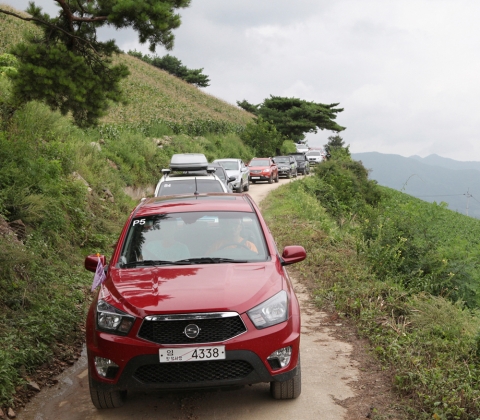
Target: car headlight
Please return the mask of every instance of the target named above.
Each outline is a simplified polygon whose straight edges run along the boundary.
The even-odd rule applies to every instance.
[[[97,310],[96,323],[97,329],[115,334],[124,335],[128,334],[135,320],[135,317],[131,316],[100,299],[97,303]]]
[[[281,291],[269,299],[248,311],[247,314],[257,329],[263,329],[278,324],[287,320],[288,318],[288,297],[286,291]]]

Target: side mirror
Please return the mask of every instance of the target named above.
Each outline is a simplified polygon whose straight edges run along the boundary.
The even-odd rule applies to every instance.
[[[106,259],[104,255],[98,254],[90,254],[92,255],[88,255],[85,259],[84,265],[87,270],[95,273],[97,268],[98,262],[99,258],[101,262],[104,267],[106,264]]]
[[[292,264],[303,261],[306,257],[306,253],[305,249],[301,246],[298,246],[295,245],[291,246],[286,246],[283,251],[282,256],[283,261],[282,264],[283,266]]]
[[[230,176],[228,179],[228,183],[232,182],[236,180],[236,177],[234,176]]]

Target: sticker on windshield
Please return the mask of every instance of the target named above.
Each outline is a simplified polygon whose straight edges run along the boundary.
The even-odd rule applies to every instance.
[[[144,225],[146,221],[145,219],[141,219],[137,220],[134,220],[132,224],[132,226],[139,225]]]

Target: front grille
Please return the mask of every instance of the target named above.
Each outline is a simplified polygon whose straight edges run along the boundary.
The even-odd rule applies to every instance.
[[[240,316],[205,319],[153,320],[145,319],[137,336],[146,340],[160,344],[183,344],[206,343],[221,342],[232,338],[246,332],[246,328]],[[187,337],[184,333],[185,327],[190,324],[195,324],[200,328],[200,332],[198,336],[192,339]]]
[[[210,381],[236,380],[244,378],[252,372],[253,368],[248,362],[241,360],[218,360],[216,361],[186,362],[180,363],[164,363],[145,365],[138,368],[134,374],[134,378],[146,384],[154,384],[165,383],[169,384],[180,383],[198,383]]]

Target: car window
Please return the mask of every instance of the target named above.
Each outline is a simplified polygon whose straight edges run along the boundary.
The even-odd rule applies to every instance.
[[[290,162],[289,158],[285,157],[275,157],[275,159],[274,159],[276,163],[288,163]]]
[[[201,193],[214,192],[224,192],[224,189],[219,181],[215,179],[202,179],[199,178],[195,179],[180,179],[168,180],[162,183],[157,196],[162,196],[180,194],[188,194],[197,192]]]
[[[234,161],[220,161],[216,163],[218,163],[222,165],[226,170],[239,170],[239,167],[238,162]]]
[[[249,166],[270,166],[270,162],[269,159],[252,159],[250,162]]]
[[[255,213],[231,212],[194,212],[190,213],[178,213],[166,215],[155,215],[133,219],[127,233],[125,242],[121,250],[120,266],[134,262],[147,260],[178,261],[188,259],[206,259],[201,263],[213,263],[219,259],[227,259],[235,261],[265,261],[268,257],[265,238]]]

